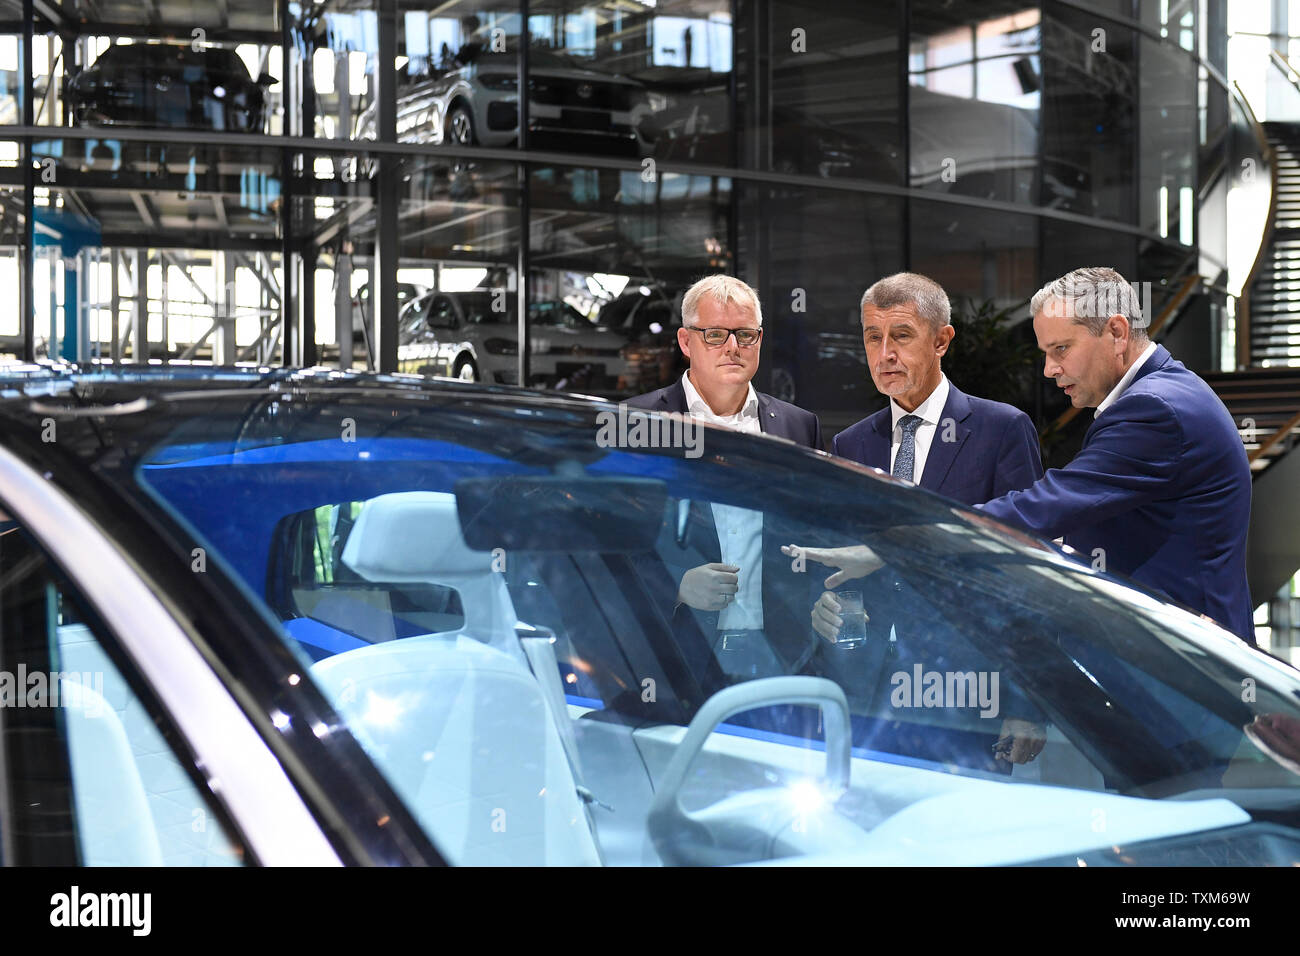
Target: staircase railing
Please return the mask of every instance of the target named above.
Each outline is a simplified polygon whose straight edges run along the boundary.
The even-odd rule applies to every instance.
[[[1289,435],[1291,431],[1300,425],[1300,411],[1274,433],[1260,443],[1259,447],[1248,454],[1248,461],[1253,462],[1261,457]]]
[[[1279,174],[1276,154],[1268,142],[1266,132],[1256,117],[1239,85],[1234,81],[1237,99],[1252,128],[1261,155],[1267,163],[1269,171],[1269,204],[1256,255],[1241,289],[1236,306],[1236,368],[1240,370],[1251,366],[1251,290],[1263,266],[1270,254],[1278,202]],[[1275,50],[1270,50],[1272,64],[1282,70],[1294,84],[1294,72],[1285,58]]]

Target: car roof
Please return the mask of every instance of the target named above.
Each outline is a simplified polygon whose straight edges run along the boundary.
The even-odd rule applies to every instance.
[[[104,407],[106,416],[128,415],[129,409],[111,407],[157,398],[173,403],[202,403],[212,397],[248,391],[250,402],[261,398],[266,390],[361,393],[371,401],[426,395],[450,395],[511,406],[604,405],[604,399],[573,393],[546,392],[515,386],[469,382],[423,375],[315,368],[176,366],[80,366],[71,362],[0,365],[0,418],[20,416],[29,423],[32,413],[41,409],[67,410],[71,398],[84,417],[97,417],[87,411],[92,407]]]
[[[196,50],[190,44],[160,43],[133,43],[129,44],[114,44],[103,51],[91,65],[90,70],[100,65],[124,66],[129,64],[145,62],[151,65],[167,62],[179,65],[198,65],[206,68],[233,69],[247,76],[248,72],[242,60],[232,49],[212,46]]]

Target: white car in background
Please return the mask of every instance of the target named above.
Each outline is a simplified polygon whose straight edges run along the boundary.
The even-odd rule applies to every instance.
[[[410,301],[399,315],[399,371],[448,376],[470,381],[517,385],[518,328],[515,295],[503,290],[476,290],[465,292],[430,291]],[[618,392],[627,388],[629,339],[621,332],[595,324],[565,302],[535,302],[530,307],[530,385],[591,393]]]
[[[652,145],[641,133],[642,120],[651,112],[651,96],[640,82],[627,77],[591,69],[575,58],[536,48],[530,51],[529,135],[531,145],[633,157],[647,155]],[[398,141],[469,146],[503,147],[514,143],[518,135],[517,56],[463,48],[448,68],[413,76],[399,71],[397,114]],[[358,118],[358,137],[374,136],[375,110],[373,105]]]

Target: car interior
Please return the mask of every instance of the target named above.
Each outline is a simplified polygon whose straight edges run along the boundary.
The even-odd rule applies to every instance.
[[[1150,801],[1105,792],[1102,772],[1055,726],[1040,763],[1002,777],[982,771],[944,772],[932,762],[851,748],[849,706],[839,685],[822,677],[784,676],[742,681],[715,693],[748,692],[701,730],[702,708],[688,721],[647,718],[653,704],[628,708],[582,679],[584,661],[559,616],[544,614],[548,625],[526,624],[512,594],[506,556],[467,547],[453,493],[420,491],[384,494],[362,503],[339,554],[339,565],[392,592],[431,584],[454,590],[465,613],[460,625],[395,640],[392,625],[352,633],[364,645],[319,658],[311,667],[314,678],[451,861],[473,865],[632,865],[741,863],[836,854],[871,863],[1003,863],[1087,851],[1119,841],[1148,840],[1249,822],[1245,810],[1221,798],[1163,808]],[[843,717],[837,740],[827,717],[824,732],[801,736],[761,729],[764,721],[743,719],[793,705]],[[843,753],[844,779],[830,781],[826,771],[835,751]],[[1054,785],[1052,793],[1015,785],[1028,782]],[[522,586],[536,597],[540,581]]]

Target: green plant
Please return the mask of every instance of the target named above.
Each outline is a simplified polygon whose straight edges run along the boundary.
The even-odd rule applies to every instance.
[[[954,300],[951,321],[956,333],[942,364],[949,379],[968,394],[1017,406],[1032,414],[1038,350],[1023,323],[1015,323],[1012,317],[1025,303],[1000,308],[992,301],[979,302],[964,297]]]

